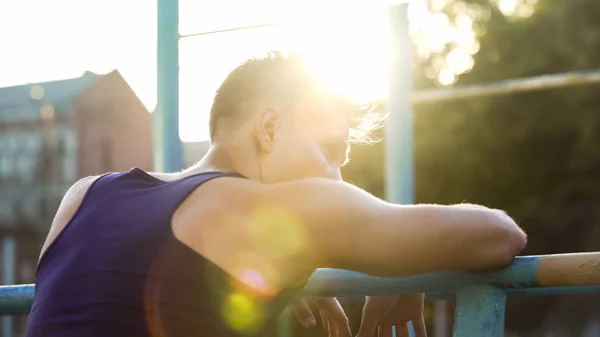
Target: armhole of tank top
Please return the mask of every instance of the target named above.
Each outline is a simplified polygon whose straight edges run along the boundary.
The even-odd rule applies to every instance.
[[[36,275],[43,264],[47,255],[48,255],[51,250],[60,239],[66,231],[67,231],[71,224],[78,215],[83,206],[88,198],[91,191],[98,182],[99,181],[107,176],[111,175],[111,173],[107,173],[100,176],[91,183],[84,195],[79,205],[73,215],[65,225],[63,229],[61,230],[43,253],[40,258],[37,265],[36,270]]]
[[[248,287],[250,292],[256,292],[257,290],[253,289],[219,265],[195,250],[176,236],[174,231],[172,222],[173,216],[181,204],[183,204],[189,197],[193,193],[204,184],[214,179],[226,177],[232,177],[246,179],[250,179],[241,174],[233,172],[204,172],[202,173],[184,178],[184,179],[188,179],[192,177],[196,177],[210,175],[209,177],[204,177],[205,179],[198,183],[179,199],[177,205],[169,215],[169,232],[172,238],[180,245],[191,251],[202,261],[208,264],[208,267],[217,270],[225,275],[238,286],[243,288]],[[272,298],[284,297],[294,293],[305,286],[308,281],[311,272],[304,281],[300,282],[291,286],[286,285],[275,295]],[[300,275],[299,278],[303,278]],[[295,281],[290,282],[295,283]]]
[[[170,215],[169,220],[169,229],[171,237],[180,245],[190,250],[200,259],[208,263],[211,268],[215,268],[238,284],[243,287],[249,287],[240,280],[235,277],[222,267],[198,252],[177,237],[174,232],[172,225],[172,218],[179,206],[187,200],[187,198],[205,183],[217,178],[228,177],[233,177],[245,179],[249,179],[246,176],[233,172],[205,172],[194,176],[197,177],[203,175],[211,175],[211,176],[202,181],[189,190],[189,192],[182,196],[179,200],[177,206]],[[281,289],[278,294],[273,297],[288,296],[288,293],[293,293],[305,286],[308,281],[309,274],[304,281],[297,283],[300,285],[287,286]],[[250,291],[256,291],[255,289]],[[185,179],[192,177],[191,176]]]
[[[229,273],[215,263],[196,251],[191,247],[176,236],[173,227],[173,222],[172,224],[173,217],[179,207],[197,190],[203,185],[208,182],[215,179],[227,177],[232,177],[237,178],[248,179],[248,178],[238,173],[232,172],[205,172],[192,176],[187,177],[183,179],[188,179],[194,177],[203,177],[204,179],[197,183],[191,188],[183,195],[179,199],[175,208],[168,215],[169,233],[172,238],[179,244],[194,252],[194,254],[211,265],[216,267],[222,271],[229,275]]]

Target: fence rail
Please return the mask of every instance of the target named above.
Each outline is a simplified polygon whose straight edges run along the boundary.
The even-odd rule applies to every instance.
[[[419,91],[411,94],[411,103],[421,103],[443,101],[483,96],[504,95],[513,93],[556,88],[587,84],[595,84],[600,83],[600,69],[591,70],[576,72],[569,72],[536,76],[502,81],[494,83],[451,88],[445,89],[434,89]]]
[[[597,286],[600,291],[600,253],[576,253],[572,254],[547,255],[518,257],[512,264],[503,269],[484,272],[471,272],[447,271],[401,278],[377,278],[350,271],[327,269],[321,269],[315,272],[298,296],[310,296],[350,297],[393,293],[412,293],[419,292],[442,293],[454,293],[466,287],[485,285],[516,290],[553,287],[557,291],[566,291],[569,287],[582,286],[592,286],[590,290]]]
[[[457,304],[455,319],[454,336],[461,337],[504,336],[504,304],[508,294],[539,296],[582,293],[600,293],[600,253],[576,253],[566,254],[517,257],[507,268],[482,272],[445,271],[402,278],[379,278],[345,270],[321,269],[314,273],[305,287],[298,293],[298,297],[333,296],[352,300],[367,295],[426,292],[430,300],[456,296]],[[31,306],[34,292],[34,285],[0,286],[0,314],[9,315],[27,314]]]

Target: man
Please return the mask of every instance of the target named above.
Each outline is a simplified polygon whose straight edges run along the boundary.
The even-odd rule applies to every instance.
[[[398,277],[440,270],[475,270],[504,266],[526,246],[526,235],[504,212],[474,205],[394,205],[381,200],[356,187],[342,182],[340,167],[346,162],[349,142],[379,117],[371,110],[363,111],[320,85],[301,60],[274,53],[262,58],[249,60],[232,71],[216,92],[210,118],[211,147],[209,153],[195,166],[176,174],[147,173],[139,169],[83,179],[71,187],[62,201],[44,245],[38,267],[34,303],[28,324],[27,337],[112,336],[259,336],[273,322],[317,267],[343,268],[383,277]],[[422,295],[367,298],[359,336],[391,336],[393,324],[398,327],[398,336],[407,336],[406,322],[413,319],[418,337],[425,336]],[[351,336],[346,317],[336,299],[316,299],[323,325],[332,337]],[[311,328],[317,323],[306,302],[296,302],[293,309],[304,326]]]

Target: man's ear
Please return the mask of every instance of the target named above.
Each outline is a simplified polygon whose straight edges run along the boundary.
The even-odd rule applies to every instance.
[[[271,152],[276,140],[277,132],[281,126],[282,122],[281,114],[278,109],[273,108],[269,108],[258,114],[255,123],[255,134],[259,152]]]

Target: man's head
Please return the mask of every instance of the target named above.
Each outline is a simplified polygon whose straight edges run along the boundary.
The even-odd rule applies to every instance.
[[[307,177],[322,177],[341,179],[340,167],[346,162],[350,141],[363,140],[368,131],[382,122],[383,116],[370,106],[361,106],[325,87],[302,59],[295,57],[287,57],[279,53],[270,53],[265,57],[248,60],[231,72],[216,92],[210,115],[210,131],[211,141],[219,146],[235,148],[237,152],[233,156],[244,157],[244,165],[252,165],[260,180],[268,183],[292,180]]]

